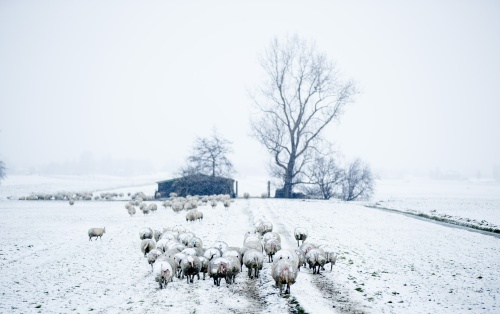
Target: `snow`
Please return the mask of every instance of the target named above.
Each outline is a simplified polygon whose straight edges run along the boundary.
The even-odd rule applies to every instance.
[[[8,200],[6,196],[36,192],[55,192],[59,190],[86,190],[97,191],[119,189],[132,192],[140,191],[136,187],[154,187],[154,181],[131,180],[130,189],[126,189],[126,180],[94,180],[87,178],[56,178],[49,184],[40,177],[7,178],[0,187],[0,227],[2,231],[0,242],[0,313],[58,313],[62,312],[133,313],[210,313],[281,313],[298,312],[297,306],[309,313],[363,312],[374,313],[405,313],[500,312],[500,238],[419,220],[406,216],[366,207],[361,204],[313,200],[237,199],[226,211],[221,202],[214,210],[209,206],[197,208],[204,213],[203,221],[186,223],[184,210],[178,214],[159,205],[157,211],[146,216],[139,212],[131,218],[125,208],[126,201],[77,201],[72,207],[65,201],[26,201]],[[176,279],[161,291],[140,248],[139,230],[144,227],[159,228],[181,224],[201,238],[206,247],[220,239],[232,246],[242,246],[245,231],[251,230],[258,219],[273,222],[274,230],[280,234],[283,248],[292,249],[298,245],[292,234],[295,227],[306,227],[310,234],[306,242],[319,244],[326,243],[336,248],[338,255],[337,263],[330,273],[330,265],[319,275],[313,275],[307,268],[302,268],[288,298],[280,295],[270,275],[271,265],[266,262],[260,278],[252,280],[246,277],[246,269],[236,277],[236,284],[228,286],[223,282],[220,287],[214,287],[212,279],[196,280],[191,284]],[[87,230],[93,227],[107,227],[101,240],[88,241]],[[484,199],[496,199],[495,188],[484,192],[474,192],[471,198],[480,202]],[[431,205],[438,197],[423,193],[419,197]],[[464,198],[458,193],[453,200],[460,203]],[[78,182],[90,182],[81,187]]]
[[[377,182],[376,194],[373,199],[377,206],[392,209],[408,212],[423,213],[431,216],[444,217],[462,223],[467,223],[478,226],[491,227],[500,229],[500,182],[484,180],[436,180],[412,178],[411,179],[383,180]]]

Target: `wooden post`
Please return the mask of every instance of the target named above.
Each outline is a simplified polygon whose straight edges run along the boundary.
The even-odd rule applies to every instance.
[[[269,195],[267,195],[269,199],[270,197],[270,181],[268,181],[267,188],[267,194]]]
[[[238,181],[234,181],[236,182],[236,192],[235,190],[236,194],[235,192],[235,198],[239,197],[238,196]]]

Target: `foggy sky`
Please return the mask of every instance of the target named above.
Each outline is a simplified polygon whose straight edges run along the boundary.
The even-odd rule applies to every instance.
[[[82,165],[93,163],[101,167],[134,167],[135,171],[174,171],[183,165],[196,136],[209,136],[214,127],[234,144],[232,158],[239,176],[266,175],[267,152],[250,136],[249,118],[253,111],[248,91],[263,81],[258,58],[274,36],[282,37],[293,34],[316,41],[317,48],[335,61],[345,78],[353,78],[361,92],[354,103],[347,108],[338,125],[332,125],[324,135],[349,159],[359,157],[368,162],[374,170],[382,174],[417,172],[426,174],[433,169],[491,176],[492,167],[500,164],[500,102],[500,3],[496,1],[415,1],[410,4],[398,1],[248,1],[0,1],[0,158],[12,170]]]

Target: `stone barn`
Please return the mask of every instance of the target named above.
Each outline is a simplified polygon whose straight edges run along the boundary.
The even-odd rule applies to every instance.
[[[158,188],[156,195],[159,193],[159,198],[164,198],[169,197],[169,193],[175,192],[178,196],[197,195],[229,194],[232,198],[236,197],[234,186],[235,180],[229,178],[217,177],[199,174],[194,175],[190,175],[178,178],[157,182]]]

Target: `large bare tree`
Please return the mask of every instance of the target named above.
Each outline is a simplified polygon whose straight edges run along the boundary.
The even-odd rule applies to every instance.
[[[229,176],[235,172],[232,162],[229,160],[228,156],[232,151],[231,144],[233,143],[226,139],[215,130],[210,137],[197,137],[192,148],[192,153],[188,158],[188,166],[181,169],[180,173],[184,176],[192,174],[203,174],[215,177],[216,176]]]
[[[291,197],[294,185],[300,183],[304,168],[312,159],[313,152],[325,127],[337,119],[342,112],[345,106],[353,100],[356,90],[352,81],[345,81],[341,79],[334,63],[316,49],[315,44],[302,39],[295,35],[284,40],[274,39],[261,57],[260,62],[265,74],[265,79],[259,87],[252,95],[255,105],[259,111],[258,116],[252,119],[252,128],[254,136],[265,146],[272,156],[272,160],[270,164],[271,175],[280,178],[283,182],[283,196],[287,198]]]

